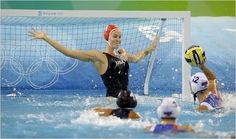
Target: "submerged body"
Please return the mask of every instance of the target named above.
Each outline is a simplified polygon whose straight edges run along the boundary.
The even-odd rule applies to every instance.
[[[104,116],[106,117],[111,116],[115,116],[121,119],[138,119],[142,116],[138,115],[140,114],[136,112],[131,109],[119,108],[115,109],[107,108],[95,108],[94,110],[99,113],[99,116]]]
[[[118,117],[122,119],[137,119],[141,117],[138,112],[133,111],[133,109],[137,106],[137,102],[136,98],[133,94],[132,92],[125,90],[121,91],[120,91],[118,96],[117,99],[116,103],[118,107],[119,108],[114,109],[110,108],[95,108],[94,110],[99,113],[100,116],[114,116]]]
[[[148,128],[147,130],[151,132],[160,134],[165,133],[179,133],[193,131],[192,127],[191,127],[187,125],[179,125],[167,123],[168,124],[160,124],[154,125]]]
[[[209,92],[208,97],[203,100],[200,104],[200,106],[203,106],[207,108],[207,110],[212,110],[217,109],[222,107],[222,99],[213,94],[214,93]]]

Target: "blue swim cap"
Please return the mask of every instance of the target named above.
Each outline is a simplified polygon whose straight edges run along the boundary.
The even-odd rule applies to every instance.
[[[118,95],[116,103],[117,103],[118,107],[123,108],[135,108],[137,104],[137,102],[136,98],[133,94],[133,93],[128,90],[123,90],[121,91],[120,91],[119,95]]]

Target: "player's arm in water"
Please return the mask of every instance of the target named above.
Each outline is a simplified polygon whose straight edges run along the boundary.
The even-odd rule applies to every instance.
[[[141,115],[139,113],[132,111],[130,111],[129,116],[130,119],[137,119],[141,118]]]
[[[179,130],[190,131],[194,132],[194,130],[191,126],[187,125],[177,125],[177,129]]]
[[[45,41],[55,48],[57,50],[66,56],[76,59],[86,62],[93,62],[98,70],[100,74],[104,71],[98,69],[101,69],[98,67],[102,67],[107,61],[107,60],[106,56],[101,53],[100,51],[96,50],[85,51],[79,50],[72,50],[68,49],[62,45],[48,37],[46,33],[44,32],[36,32],[34,28],[31,28],[33,29],[29,32],[30,34],[28,35],[32,36],[33,39],[41,39]]]
[[[218,90],[218,86],[217,84],[216,77],[212,71],[203,64],[199,65],[199,67],[204,73],[208,79],[209,82],[208,91],[210,91],[214,94],[221,99],[222,99],[221,95]]]
[[[157,46],[157,42],[159,41],[160,37],[161,36],[156,36],[152,42],[150,46],[143,51],[139,52],[135,54],[133,54],[127,53],[127,58],[128,60],[126,61],[133,63],[140,62],[143,58],[149,54],[154,50],[155,50]]]
[[[190,131],[194,132],[194,130],[191,126],[187,125],[177,125],[177,130]],[[146,131],[151,131],[151,130],[153,127],[153,125],[150,125],[146,127],[143,129]]]
[[[152,127],[154,126],[152,125],[148,125],[150,126],[147,126],[143,129],[146,131],[150,132]]]
[[[107,117],[111,115],[113,109],[109,108],[95,108],[94,111],[97,112],[98,112],[99,116],[103,116]]]

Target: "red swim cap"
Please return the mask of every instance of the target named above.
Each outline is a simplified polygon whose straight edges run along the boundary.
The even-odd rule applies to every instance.
[[[107,24],[106,30],[104,32],[104,37],[107,42],[109,38],[111,32],[116,29],[119,28],[118,26],[113,24],[109,24],[108,26]]]

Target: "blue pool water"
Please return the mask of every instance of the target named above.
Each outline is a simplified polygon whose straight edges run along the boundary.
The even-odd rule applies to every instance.
[[[91,92],[78,90],[79,91],[48,91],[48,93],[42,92],[32,93],[32,91],[26,91],[18,93],[17,96],[6,96],[6,94],[1,94],[2,104],[1,124],[2,130],[2,137],[18,138],[22,137],[27,138],[35,138],[33,137],[42,138],[46,137],[55,138],[84,138],[82,137],[91,138],[111,138],[115,137],[120,138],[146,138],[169,137],[230,137],[235,136],[235,110],[236,102],[234,101],[236,97],[235,93],[223,93],[224,101],[225,99],[224,109],[207,113],[198,112],[194,110],[197,105],[192,102],[185,102],[178,99],[179,95],[173,95],[182,108],[182,111],[177,122],[179,124],[189,124],[195,129],[196,133],[191,134],[165,135],[159,135],[145,132],[144,128],[149,125],[160,122],[160,121],[156,113],[156,109],[165,95],[153,96],[145,96],[137,95],[138,104],[135,110],[141,114],[142,118],[138,120],[122,120],[113,116],[109,117],[99,117],[98,114],[93,111],[93,108],[98,107],[105,107],[116,108],[115,99],[94,95],[102,92],[95,91]]]

